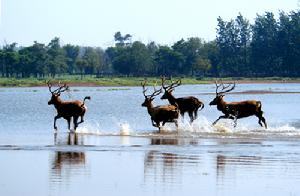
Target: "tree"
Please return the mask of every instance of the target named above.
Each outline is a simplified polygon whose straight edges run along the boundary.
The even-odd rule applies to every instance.
[[[130,44],[131,42],[131,38],[133,37],[129,34],[124,35],[126,36],[122,36],[121,31],[120,33],[119,31],[115,33],[114,37],[116,44],[116,46],[118,46],[122,47]]]
[[[130,57],[132,62],[131,66],[131,70],[134,74],[138,75],[142,75],[151,73],[153,71],[152,66],[153,68],[153,63],[154,59],[153,58],[150,54],[145,44],[142,43],[138,41],[135,41],[130,48]]]
[[[193,69],[194,71],[199,73],[202,77],[203,76],[211,69],[211,63],[209,59],[201,57],[200,55],[196,60],[196,61],[193,65]]]
[[[279,55],[278,57],[278,50],[276,46],[278,35],[278,26],[277,22],[274,17],[273,13],[267,12],[266,11],[265,15],[257,15],[255,22],[252,28],[253,35],[251,45],[251,54],[252,72],[257,73],[258,76],[272,76],[277,75],[280,65],[281,60]]]
[[[79,53],[79,46],[75,46],[70,44],[66,44],[68,45],[63,46],[64,52],[66,56],[66,62],[68,66],[68,73],[71,74],[76,73],[76,61],[78,57]]]
[[[211,76],[219,77],[220,69],[220,58],[219,49],[216,43],[216,41],[211,41],[209,42],[205,42],[202,49],[199,51],[200,55],[201,56],[207,59],[208,59],[211,64],[211,66],[208,71],[210,71],[205,73],[212,75]]]
[[[106,62],[105,55],[105,53],[103,49],[99,47],[98,47],[94,49],[96,50],[95,51],[97,54],[99,59],[99,63],[97,67],[96,68],[96,73],[98,77],[102,71],[103,72],[105,68],[108,69]]]
[[[158,67],[157,69],[159,74],[162,75],[168,75],[177,74],[181,73],[182,63],[183,65],[184,59],[184,58],[182,54],[173,50],[167,46],[160,46],[155,56],[155,60]]]
[[[84,73],[85,73],[85,70],[88,64],[86,60],[82,59],[77,59],[76,61],[76,65],[80,71],[81,79],[82,81],[83,77]]]
[[[126,48],[119,48],[114,51],[116,55],[113,57],[112,62],[113,67],[116,72],[118,73],[127,75],[131,73],[132,72],[131,69],[130,64],[131,66],[130,52],[128,47]]]
[[[60,73],[64,73],[67,71],[67,67],[65,54],[63,49],[62,49],[60,45],[60,41],[58,37],[55,37],[55,38],[51,40],[47,47],[48,47],[49,60],[48,62],[49,70],[53,78],[56,74]]]
[[[91,74],[96,73],[97,69],[99,71],[101,67],[100,60],[100,58],[98,54],[94,48],[90,47],[86,47],[85,50],[84,54],[82,58],[83,59],[87,62],[87,66],[85,68],[85,74]]]
[[[17,43],[14,43],[10,44],[6,44],[3,48],[2,55],[2,70],[3,74],[7,77],[12,77],[19,60],[19,56],[16,50]]]
[[[199,56],[199,52],[203,46],[203,43],[201,39],[200,38],[192,37],[193,38],[188,38],[186,42],[184,39],[182,39],[174,44],[172,47],[174,50],[175,51],[181,53],[184,59],[184,60],[181,71],[184,74],[192,74],[192,76],[194,71],[193,69]]]
[[[239,71],[246,75],[248,72],[249,74],[249,57],[248,52],[249,54],[249,49],[251,37],[251,32],[250,25],[249,21],[242,16],[240,12],[239,14],[235,20],[238,36],[237,43],[238,43],[237,47],[240,48],[236,50],[238,50],[238,55]]]

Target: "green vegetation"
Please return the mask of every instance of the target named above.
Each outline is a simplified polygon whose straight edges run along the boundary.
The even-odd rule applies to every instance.
[[[53,83],[57,82],[66,83],[71,86],[110,86],[113,87],[107,90],[111,91],[124,90],[128,90],[128,88],[117,88],[120,86],[140,86],[141,82],[144,81],[145,77],[104,77],[98,78],[95,76],[90,76],[92,75],[86,76],[83,80],[77,79],[81,77],[79,76],[63,75],[58,77],[54,79],[50,78],[41,79],[33,78],[24,78],[20,79],[12,78],[0,78],[0,87],[27,87],[42,86],[46,86],[46,81],[50,80]],[[289,78],[285,77],[283,78],[279,77],[249,78],[242,78],[238,77],[236,78],[229,77],[225,78],[222,78],[222,80],[227,81],[237,81],[242,83],[253,82],[264,82],[268,83],[277,82],[300,82],[300,78]],[[213,83],[217,78],[204,78],[198,79],[194,77],[186,77],[182,78],[182,84],[204,84]],[[160,85],[160,77],[147,77],[148,85]],[[179,79],[179,77],[174,77],[173,80]],[[71,90],[76,90],[75,88]]]
[[[70,44],[61,46],[59,37],[54,38],[46,45],[35,41],[32,46],[24,47],[17,47],[17,43],[7,44],[0,49],[0,86],[34,86],[43,85],[45,80],[52,79],[79,84],[88,84],[110,86],[118,86],[122,85],[129,86],[138,85],[142,77],[149,77],[170,76],[188,78],[184,83],[203,83],[209,78],[223,77],[227,78],[232,77],[238,78],[289,77],[295,78],[300,77],[300,11],[287,13],[280,12],[277,20],[271,12],[256,16],[253,25],[240,14],[234,19],[225,22],[220,16],[218,20],[216,40],[207,42],[197,37],[182,39],[170,46],[162,45],[152,42],[145,44],[139,41],[132,42],[131,34],[122,35],[119,31],[114,35],[115,45],[104,49],[97,47],[83,47]],[[202,80],[191,79],[200,77]]]

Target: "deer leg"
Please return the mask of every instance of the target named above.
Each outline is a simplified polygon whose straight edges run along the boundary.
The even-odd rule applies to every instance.
[[[176,119],[175,118],[174,122],[177,129],[178,129],[178,120]]]
[[[235,112],[235,115],[231,115],[228,117],[234,121],[234,129],[237,125],[238,113],[239,112]]]
[[[197,119],[198,115],[198,109],[194,111],[194,120]]]
[[[83,116],[79,116],[81,117],[81,121],[76,124],[80,124],[84,122],[84,115],[81,115]],[[78,118],[77,117],[77,119],[78,119]]]
[[[227,115],[222,115],[224,116],[219,116],[219,118],[215,121],[211,124],[214,125],[221,119],[228,119],[230,117]]]
[[[156,121],[155,124],[153,119],[151,119],[152,125],[155,127],[159,127]]]
[[[265,119],[262,115],[261,120],[262,120],[264,124],[266,129],[267,129],[267,124]]]
[[[184,112],[180,112],[180,114],[182,117],[183,120],[184,118]]]
[[[260,126],[262,126],[263,127],[262,121],[264,123],[266,130],[267,128],[267,124],[265,118],[263,117],[263,113],[261,110],[258,115],[257,113],[256,115],[259,119],[258,124],[259,122]]]
[[[77,122],[78,120],[78,116],[74,116],[73,118],[74,130],[75,131],[76,131],[76,127],[77,128],[79,123]]]
[[[54,144],[57,145],[57,132],[55,132],[54,135]]]
[[[188,112],[190,119],[190,123],[192,123],[194,119],[193,112]]]
[[[71,117],[70,117],[66,119],[68,123],[68,130],[70,130]]]
[[[54,129],[57,130],[56,121],[58,119],[62,117],[58,115],[54,117]]]
[[[237,116],[233,116],[234,125],[234,129],[237,125]]]
[[[158,125],[155,127],[158,127],[160,133],[161,131],[160,121],[156,121],[156,125]]]
[[[264,123],[265,128],[267,129],[267,124],[265,118],[262,116],[257,118],[259,118],[258,124],[259,123],[262,128]],[[262,123],[263,121],[263,125]]]

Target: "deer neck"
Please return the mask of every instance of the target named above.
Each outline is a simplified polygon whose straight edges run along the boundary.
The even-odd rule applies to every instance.
[[[63,103],[63,102],[58,96],[54,103],[55,108],[57,109],[61,108],[60,107]]]
[[[223,98],[218,102],[217,107],[217,109],[220,111],[225,111],[227,106],[226,107],[227,103],[228,102],[225,102]]]
[[[148,112],[150,115],[151,117],[154,112],[154,108],[153,110],[154,107],[152,103],[152,102],[148,104],[147,107]]]
[[[171,105],[174,105],[176,103],[176,99],[170,92],[167,97],[167,98]]]

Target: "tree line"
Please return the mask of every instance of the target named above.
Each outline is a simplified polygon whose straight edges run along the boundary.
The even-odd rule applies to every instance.
[[[31,46],[25,47],[18,46],[17,43],[5,44],[0,50],[0,73],[2,77],[54,77],[60,74],[74,74],[83,76],[92,74],[99,76],[107,75],[142,76],[158,76],[163,75],[225,77],[300,77],[300,11],[293,11],[288,13],[280,12],[277,20],[272,12],[267,12],[261,15],[257,15],[253,24],[240,14],[234,19],[226,21],[219,17],[218,21],[216,39],[212,41],[206,41],[197,37],[182,39],[170,46],[157,44],[153,41],[147,44],[137,41],[132,42],[132,35],[128,34],[124,35],[117,31],[114,36],[115,42],[114,46],[103,49],[99,47],[85,47],[69,44],[61,45],[60,40],[57,36],[47,44],[35,42]]]

